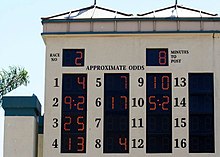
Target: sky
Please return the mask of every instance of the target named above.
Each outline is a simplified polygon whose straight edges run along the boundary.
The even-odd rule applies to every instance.
[[[27,87],[22,86],[8,94],[10,96],[16,95],[17,96],[30,96],[35,93],[43,107],[44,103],[44,99],[45,61],[45,45],[41,36],[42,30],[41,17],[46,17],[52,15],[90,6],[94,3],[94,0],[64,0],[66,1],[51,0],[1,0],[0,11],[0,72],[2,68],[7,70],[9,66],[14,66],[12,65],[23,67],[29,72],[30,82]],[[123,0],[118,1],[110,0],[97,0],[97,5],[99,6],[132,14],[143,13],[162,8],[169,6],[174,5],[175,0],[137,0],[133,1]],[[220,0],[178,0],[178,4],[189,7],[212,13],[217,13],[220,15]],[[4,115],[4,111],[0,106],[0,157],[3,157],[3,147]]]

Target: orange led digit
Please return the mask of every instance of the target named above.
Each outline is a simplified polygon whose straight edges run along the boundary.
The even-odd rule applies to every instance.
[[[120,98],[124,100],[124,108],[125,110],[128,109],[128,106],[127,102],[128,104],[128,100],[127,96],[120,96]]]
[[[69,108],[71,111],[72,107],[72,102],[75,100],[72,100],[71,96],[66,96],[64,99],[64,103],[67,105],[69,105]]]
[[[83,96],[78,96],[78,100],[79,100],[77,104],[77,109],[83,111],[85,109],[83,108],[85,101],[85,97]]]
[[[85,147],[85,143],[83,142],[85,142],[84,137],[79,137],[77,138],[78,140],[77,146],[78,145],[77,151],[79,152],[83,152]]]
[[[127,76],[121,76],[121,79],[124,79],[124,88],[127,89],[128,85],[128,80]]]
[[[163,101],[162,104],[162,110],[169,110],[169,108],[167,107],[165,107],[165,105],[169,105],[169,96],[163,96],[163,98],[167,99]]]
[[[68,149],[69,150],[71,150],[72,143],[72,139],[70,138],[69,137]]]
[[[83,53],[82,51],[76,51],[77,57],[75,59],[75,65],[80,66],[82,65]]]
[[[166,55],[167,57],[166,52],[167,51],[159,51],[159,64],[162,65],[166,65],[167,59]]]
[[[122,148],[125,150],[129,149],[128,148],[127,138],[122,138],[124,139],[120,138],[119,139],[119,144],[124,147]]]
[[[64,123],[64,130],[66,131],[70,131],[70,128],[68,128],[69,126],[72,122],[71,123],[72,119],[70,116],[65,116],[65,118],[64,122],[67,118],[69,121]]]
[[[155,96],[150,96],[149,99],[149,103],[151,106],[150,105],[150,110],[156,110],[157,106],[156,102],[155,101]],[[153,104],[153,108],[152,106]]]
[[[157,87],[157,79],[158,78],[154,77],[154,89],[158,88]]]
[[[80,85],[82,85],[82,89],[85,89],[86,88],[86,84],[85,79],[86,81],[85,77],[78,77],[77,79],[77,83]]]
[[[112,103],[111,107],[112,107],[113,110],[115,106],[115,98],[113,96],[111,100],[113,101],[111,101]]]
[[[169,87],[169,82],[170,78],[167,76],[163,76],[162,79],[162,89],[165,90],[169,90],[170,86]]]
[[[84,117],[82,116],[78,116],[77,119],[77,124],[80,126],[82,127],[77,129],[79,130],[77,131],[84,131],[84,121],[83,123]],[[81,121],[80,122],[80,120],[81,120]]]

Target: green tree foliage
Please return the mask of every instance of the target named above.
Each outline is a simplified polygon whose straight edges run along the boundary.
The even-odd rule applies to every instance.
[[[2,99],[3,95],[4,95],[22,85],[26,85],[25,86],[29,83],[29,79],[28,72],[23,68],[14,66],[10,66],[8,71],[3,69],[4,70],[0,71],[0,100]]]

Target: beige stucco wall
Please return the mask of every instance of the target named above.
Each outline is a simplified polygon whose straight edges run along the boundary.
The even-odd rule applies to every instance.
[[[35,117],[31,117],[27,116],[23,117],[24,116],[6,116],[5,119],[4,141],[4,157],[37,157],[37,125]]]
[[[103,97],[103,87],[98,89],[95,86],[95,81],[97,77],[104,79],[104,73],[129,73],[130,79],[130,98],[135,97],[146,97],[146,87],[141,89],[136,86],[138,77],[146,78],[146,73],[172,73],[172,78],[179,77],[183,77],[188,78],[188,73],[197,72],[209,72],[214,73],[215,79],[215,124],[216,153],[212,154],[189,154],[187,149],[177,149],[173,148],[173,153],[159,156],[180,157],[192,156],[195,157],[216,157],[220,156],[220,150],[216,148],[220,147],[220,118],[218,113],[220,109],[218,105],[220,102],[219,82],[220,78],[220,45],[219,34],[196,34],[137,34],[131,35],[127,34],[101,35],[43,35],[46,46],[46,87],[44,137],[44,157],[52,156],[55,157],[71,157],[72,154],[60,154],[61,128],[61,121],[58,128],[52,128],[52,119],[57,118],[61,120],[61,105],[56,109],[52,107],[54,97],[58,97],[61,103],[62,88],[58,88],[54,88],[54,78],[58,78],[61,87],[62,87],[62,73],[88,73],[88,92],[89,94],[87,102],[88,107],[87,116],[87,154],[73,154],[77,157],[85,156],[89,157],[100,156],[104,156],[102,149],[95,149],[94,144],[96,139],[103,139],[103,122],[97,130],[94,121],[97,116],[103,118],[103,107],[97,108],[93,105],[97,97]],[[169,67],[146,67],[146,48],[168,48],[169,52],[169,57],[171,57],[171,51],[186,50],[190,53],[186,55],[176,55],[181,59],[181,63],[171,63],[171,58],[169,58]],[[62,67],[62,48],[81,48],[85,49],[85,67],[70,68]],[[146,68],[142,70],[108,71],[90,71],[86,70],[86,65],[120,65],[122,64],[128,67],[131,65],[142,65]],[[146,105],[144,108],[134,109],[130,109],[130,122],[133,117],[139,118],[142,117],[144,125],[146,122]],[[173,139],[177,138],[181,139],[186,138],[188,143],[189,138],[188,131],[188,126],[183,129],[175,129],[173,125]],[[146,139],[146,128],[138,130],[130,128],[130,139],[134,138],[139,139]],[[173,120],[177,117],[186,117],[188,125],[188,105],[184,110],[180,108],[173,108]],[[184,97],[188,100],[188,87],[180,89],[173,88],[172,93],[172,97]],[[130,144],[130,153],[122,156],[134,157],[146,155],[146,149],[132,149]],[[57,62],[51,61],[50,53],[58,53]],[[59,147],[55,150],[51,145],[56,138],[58,141]],[[149,153],[147,156],[152,157],[158,156]],[[108,154],[108,157],[114,157],[114,154]],[[188,29],[189,25],[183,28]]]

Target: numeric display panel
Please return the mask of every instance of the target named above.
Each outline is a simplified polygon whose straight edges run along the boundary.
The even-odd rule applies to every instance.
[[[85,74],[63,74],[63,78],[62,83],[63,83],[62,90],[62,115],[61,119],[62,123],[61,132],[61,153],[85,153],[86,151],[86,145],[87,115],[87,75]]]
[[[104,153],[128,153],[129,151],[129,74],[105,74],[104,77]]]
[[[214,119],[214,89],[213,74],[211,73],[190,73],[189,76],[189,152],[192,153],[213,153],[215,152]]]
[[[163,48],[157,49],[147,48],[146,51],[146,66],[168,66],[168,61],[169,63],[168,56],[168,50],[167,48],[161,49]]]
[[[85,60],[85,49],[63,49],[63,62],[62,62],[64,67],[79,67],[84,66]]]
[[[147,121],[146,139],[147,143],[146,152],[149,153],[172,153],[172,85],[171,81],[172,79],[171,74],[167,73],[150,73],[146,75],[147,81],[147,88],[146,92],[147,104],[147,117],[146,123]]]

